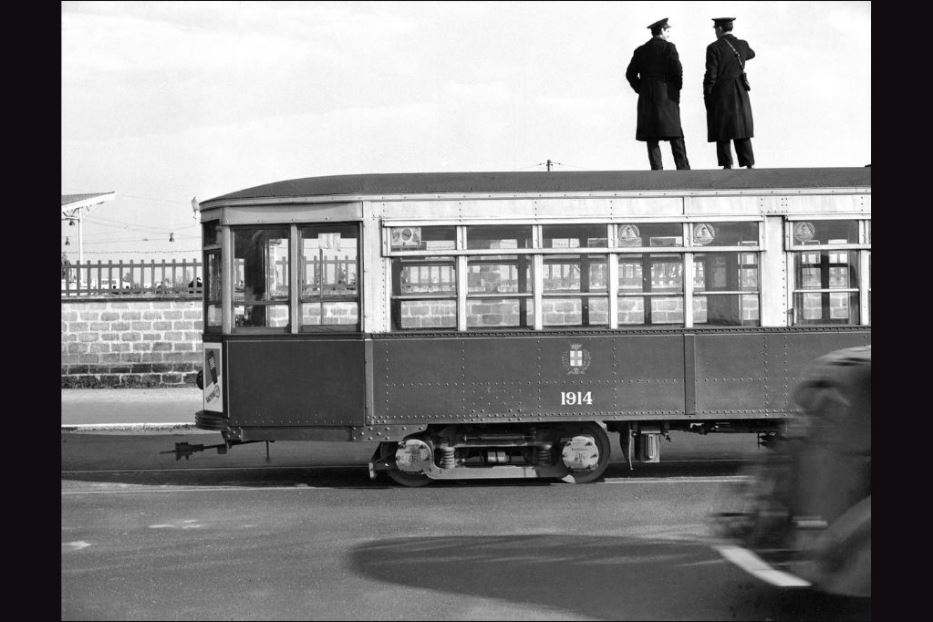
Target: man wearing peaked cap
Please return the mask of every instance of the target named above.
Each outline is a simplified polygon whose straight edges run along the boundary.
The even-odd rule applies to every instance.
[[[676,168],[680,170],[690,170],[681,126],[679,104],[682,85],[682,67],[675,45],[669,41],[671,27],[667,17],[648,26],[653,36],[650,40],[636,49],[626,71],[626,79],[638,95],[637,112],[636,141],[646,141],[650,168],[654,170],[663,170],[659,140],[670,141]]]
[[[734,17],[711,18],[717,39],[706,48],[706,68],[703,83],[704,102],[707,114],[708,142],[717,142],[717,163],[725,169],[732,169],[731,141],[734,142],[739,165],[750,168],[755,164],[751,142],[754,132],[752,112],[748,93],[750,89],[745,69],[745,62],[755,57],[755,53],[746,41],[736,38],[732,33]]]

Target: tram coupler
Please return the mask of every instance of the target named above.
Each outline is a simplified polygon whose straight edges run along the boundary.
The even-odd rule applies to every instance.
[[[174,453],[177,461],[183,457],[187,460],[192,454],[207,450],[216,449],[218,454],[226,454],[232,446],[260,442],[266,442],[266,462],[270,462],[269,443],[274,441],[253,440],[249,441],[227,440],[223,443],[211,445],[197,444],[191,444],[187,442],[177,442],[174,449],[160,452],[160,454],[169,454]]]
[[[173,450],[159,452],[162,454],[169,454],[174,453],[177,462],[183,457],[187,460],[194,453],[216,448],[218,454],[226,454],[229,447],[228,443],[224,443],[212,445],[196,444],[191,444],[187,442],[176,442]]]

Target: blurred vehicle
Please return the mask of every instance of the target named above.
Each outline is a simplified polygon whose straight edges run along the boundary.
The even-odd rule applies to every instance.
[[[808,368],[792,396],[802,415],[790,422],[784,436],[773,443],[774,451],[762,460],[730,501],[739,507],[714,515],[718,531],[729,543],[717,547],[724,557],[762,580],[781,587],[810,587],[826,593],[859,597],[871,597],[871,346],[838,350],[820,357]]]

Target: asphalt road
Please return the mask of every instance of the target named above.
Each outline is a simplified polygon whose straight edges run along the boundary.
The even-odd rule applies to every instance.
[[[612,462],[603,481],[585,485],[532,481],[449,482],[412,489],[369,479],[366,465],[375,444],[276,442],[238,446],[223,455],[211,450],[177,461],[171,451],[175,442],[220,443],[219,433],[62,432],[61,439],[61,616],[63,620],[246,619],[645,620],[870,620],[870,602],[833,598],[806,591],[785,592],[759,582],[723,560],[713,548],[707,517],[722,505],[746,465],[764,450],[757,447],[753,435],[671,435],[672,442],[662,442],[662,463],[627,468],[614,434]],[[184,390],[102,390],[89,394],[63,392],[62,425],[138,422],[193,420],[200,393]]]
[[[238,619],[405,620],[690,620],[870,620],[870,603],[826,597],[808,591],[784,592],[759,582],[723,560],[713,548],[707,520],[735,484],[737,465],[724,463],[700,476],[688,463],[628,475],[615,469],[602,482],[580,485],[543,482],[454,482],[413,489],[369,480],[365,469],[357,467],[194,467],[194,461],[187,468],[136,470],[65,470],[62,477],[61,619],[66,620]]]

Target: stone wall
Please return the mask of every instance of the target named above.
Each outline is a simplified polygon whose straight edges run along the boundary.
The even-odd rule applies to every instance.
[[[171,300],[135,299],[131,300],[90,299],[61,301],[61,387],[66,388],[91,387],[153,387],[193,385],[202,361],[202,304],[200,300]]]

